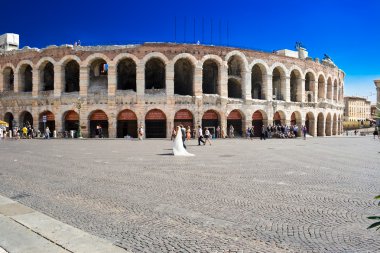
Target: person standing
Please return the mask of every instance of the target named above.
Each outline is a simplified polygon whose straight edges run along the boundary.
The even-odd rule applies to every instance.
[[[46,127],[45,132],[45,139],[50,139],[50,131],[49,127]]]
[[[205,140],[204,144],[205,146],[208,141],[211,146],[211,140],[210,142],[211,136],[211,134],[208,128],[205,128]]]
[[[252,126],[250,130],[250,140],[253,140],[254,136],[254,126]]]
[[[180,128],[182,136],[183,147],[186,149],[187,149],[186,144],[185,146],[186,134],[186,130],[184,126],[182,125],[180,125]]]
[[[230,138],[233,138],[234,136],[234,127],[231,125],[230,124],[229,133]]]
[[[266,129],[263,124],[261,131],[260,141],[261,140],[266,140]]]
[[[177,134],[176,131],[176,127],[173,127],[171,135],[171,139],[172,141],[175,140],[176,134]]]
[[[99,138],[103,138],[103,134],[101,125],[97,126],[99,127],[98,130]]]
[[[190,126],[188,126],[186,132],[186,139],[189,141],[191,138],[191,130]]]
[[[0,140],[2,140],[3,139],[4,131],[2,127],[0,127]]]
[[[306,140],[307,129],[305,125],[304,127],[303,125],[302,130],[304,140]]]
[[[216,138],[221,138],[221,130],[220,126],[217,126],[216,131],[216,135],[217,133]]]
[[[251,134],[251,128],[249,127],[247,127],[246,132],[246,139],[249,139]]]
[[[138,131],[138,136],[139,140],[143,140],[144,132],[143,126],[140,126],[139,130]]]
[[[198,126],[198,145],[201,145],[201,141],[205,146],[205,141],[203,139],[203,132],[201,126]]]

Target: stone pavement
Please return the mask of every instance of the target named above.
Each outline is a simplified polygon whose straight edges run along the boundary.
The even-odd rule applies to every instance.
[[[188,148],[196,157],[171,157],[171,142],[166,140],[129,141],[125,140],[28,140],[1,142],[0,194],[77,228],[105,239],[131,252],[340,252],[377,252],[380,248],[379,233],[373,230],[366,229],[371,222],[365,217],[380,213],[374,197],[380,193],[379,176],[380,142],[367,137],[333,137],[329,138],[310,138],[306,140],[215,140],[212,146],[197,146],[195,140],[188,143]]]
[[[56,220],[10,199],[0,196],[0,253],[4,252],[15,253],[61,253],[80,252],[84,253],[89,252],[95,252],[102,253],[109,252],[128,253],[125,250],[113,245],[109,242],[103,239],[94,236]]]

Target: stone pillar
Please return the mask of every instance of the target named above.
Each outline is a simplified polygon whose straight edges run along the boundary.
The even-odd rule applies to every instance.
[[[380,103],[380,80],[375,80],[374,82],[376,87],[377,95],[377,103],[378,103]],[[379,105],[377,104],[377,108]]]
[[[111,63],[108,67],[108,96],[115,96],[117,87],[117,79],[116,66],[112,64],[111,66]]]
[[[40,74],[38,69],[34,68],[32,71],[32,96],[34,97],[38,97],[38,94],[41,89]]]
[[[20,70],[16,70],[14,74],[14,92],[16,93],[20,91],[20,82],[19,73],[18,71]]]
[[[194,97],[195,96],[202,96],[203,91],[202,90],[202,79],[203,71],[202,66],[195,66],[194,73],[193,90]]]
[[[243,121],[242,123],[243,131],[242,130],[243,135],[241,135],[247,137],[246,132],[246,130],[247,128],[252,126],[252,118],[250,117],[246,117]]]
[[[264,99],[266,99],[268,101],[272,101],[273,99],[273,86],[272,81],[273,83],[272,75],[268,75],[270,74],[266,75],[263,75],[263,85],[262,90],[264,93]]]
[[[79,93],[81,97],[87,97],[88,88],[90,83],[89,80],[89,68],[86,66],[80,66],[80,85],[79,83],[80,88],[80,92]]]
[[[170,63],[166,65],[166,93],[168,97],[173,96],[174,96],[174,64]]]
[[[141,63],[140,62],[137,66],[136,73],[136,90],[137,96],[144,96],[145,90],[145,78],[144,80],[145,74],[145,65]]]
[[[166,124],[167,127],[166,132],[166,138],[170,138],[171,137],[171,133],[174,126],[174,116],[172,117],[168,117],[167,115]]]
[[[108,130],[109,134],[109,138],[117,138],[117,118],[113,116],[109,117],[109,122],[108,120],[109,125],[109,129]]]
[[[246,100],[248,99],[252,99],[251,90],[252,85],[251,82],[251,72],[249,71],[247,71],[242,73],[242,98]]]
[[[317,103],[318,101],[319,86],[319,82],[315,81],[314,82],[314,102]]]
[[[227,98],[228,96],[228,69],[226,65],[224,63],[220,68],[220,72],[219,89],[220,89],[219,94],[223,97]]]
[[[288,76],[285,77],[287,78],[281,79],[281,92],[283,96],[283,100],[287,102],[290,102],[290,77]]]
[[[63,69],[62,65],[56,64],[54,67],[54,97],[60,97],[62,92],[62,85],[64,82],[63,77],[64,79]]]
[[[57,133],[59,132],[63,132],[63,126],[62,117],[59,117],[62,115],[58,114],[54,114],[55,118],[55,129],[57,132]]]
[[[227,120],[227,116],[223,113],[219,116],[221,117],[220,120],[220,124],[222,131],[223,129],[224,136],[222,136],[222,138],[228,136],[228,131]]]
[[[297,101],[300,102],[305,102],[307,101],[307,97],[305,95],[305,79],[299,79],[297,85],[298,86],[297,93]]]
[[[4,79],[3,74],[4,73],[0,72],[0,92],[3,92],[4,90]]]

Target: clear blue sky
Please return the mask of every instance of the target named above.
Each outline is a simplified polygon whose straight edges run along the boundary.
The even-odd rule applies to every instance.
[[[301,41],[307,48],[310,56],[322,58],[324,53],[328,54],[347,75],[345,82],[346,87],[345,91],[346,95],[368,96],[376,91],[372,80],[380,77],[380,0],[348,0],[340,1],[328,0],[250,1],[201,0],[173,1],[163,0],[159,1],[97,0],[67,0],[63,1],[39,0],[6,1],[1,2],[0,33],[12,32],[20,34],[21,46],[42,47],[49,45],[71,44],[80,39],[83,45],[110,44],[123,44],[148,41],[171,42],[175,40],[174,18],[177,18],[177,42],[194,42],[194,17],[195,19],[195,39],[205,44],[211,44],[211,19],[213,23],[212,43],[216,45],[220,43],[234,46],[271,51],[284,48],[293,49],[296,41]],[[202,18],[204,22],[204,33],[202,33]],[[368,98],[375,101],[375,95]],[[186,37],[184,22],[186,17]],[[227,41],[227,22],[229,30]],[[219,33],[219,24],[221,24],[221,33]]]

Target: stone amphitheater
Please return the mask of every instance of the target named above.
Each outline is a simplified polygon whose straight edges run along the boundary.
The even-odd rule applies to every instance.
[[[95,137],[96,125],[101,125],[105,136],[113,138],[137,137],[137,127],[144,126],[146,138],[165,138],[170,137],[171,130],[175,125],[182,124],[193,127],[200,125],[210,128],[213,133],[219,125],[227,134],[227,128],[233,125],[237,135],[243,135],[246,128],[253,125],[257,135],[263,126],[276,124],[297,125],[306,125],[310,135],[317,136],[338,135],[342,133],[343,97],[345,73],[341,70],[327,56],[322,60],[307,57],[307,51],[301,47],[296,51],[285,50],[265,52],[228,47],[187,44],[159,43],[143,43],[145,44],[118,46],[50,46],[44,49],[28,48],[0,53],[0,118],[9,123],[10,127],[22,126],[28,123],[43,131],[43,118],[50,129],[61,132],[80,129],[84,137]]]

